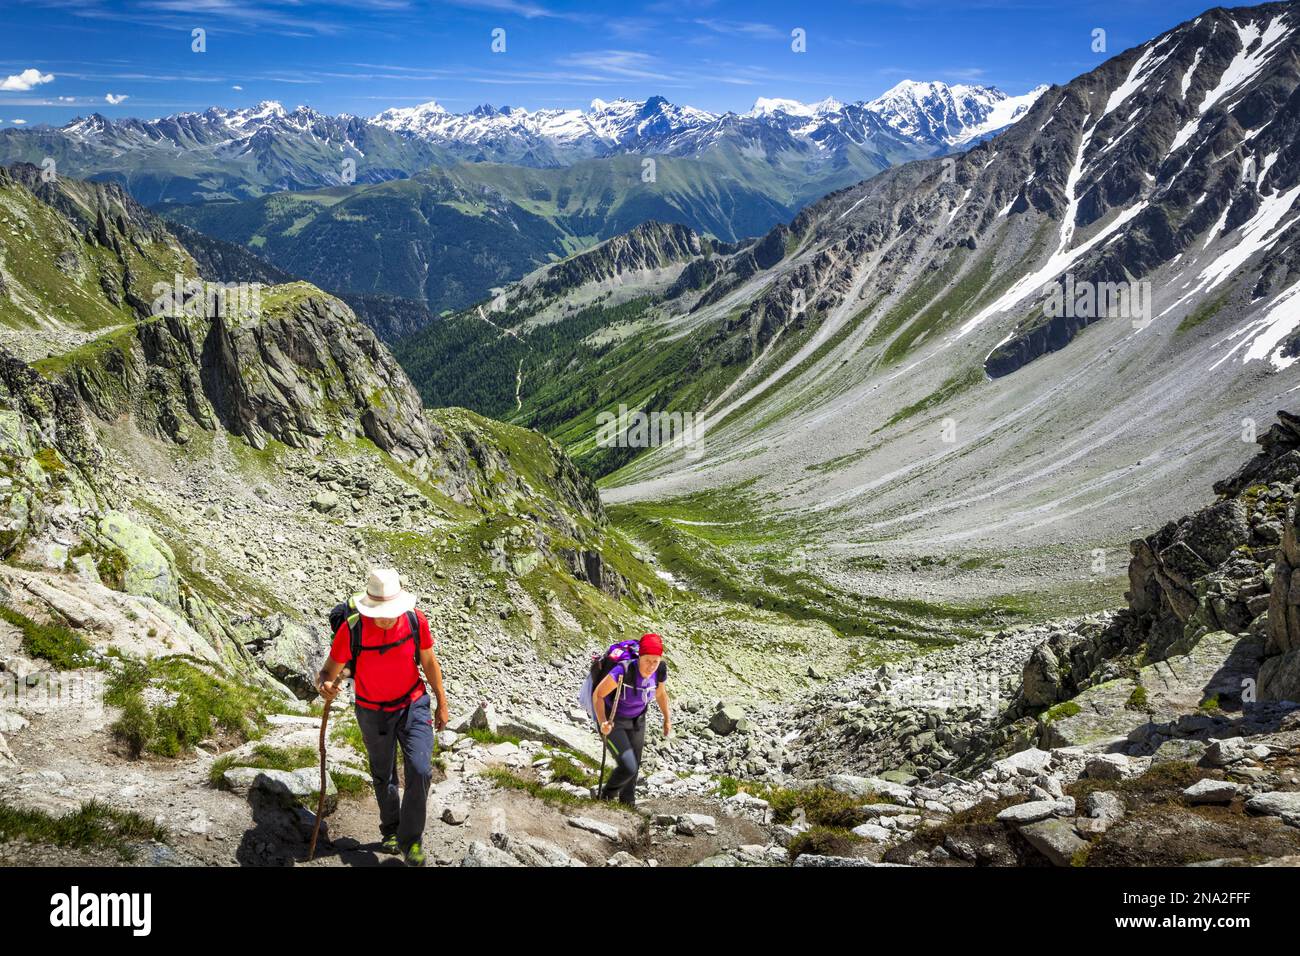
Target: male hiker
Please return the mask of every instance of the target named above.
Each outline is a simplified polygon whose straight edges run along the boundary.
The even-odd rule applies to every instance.
[[[340,670],[350,663],[353,670],[357,720],[364,740],[379,808],[383,852],[404,855],[407,865],[422,866],[425,860],[421,842],[426,820],[426,801],[432,778],[433,724],[441,731],[449,721],[449,711],[429,624],[423,614],[415,609],[416,597],[403,589],[397,570],[371,569],[365,591],[334,610],[330,618],[341,617],[329,656],[316,681],[319,692],[330,701],[340,692]],[[397,754],[399,744],[404,757],[405,790],[399,801]],[[430,683],[437,698],[436,717],[431,721],[430,700],[423,679]]]
[[[617,798],[624,804],[633,805],[645,738],[645,719],[651,697],[655,698],[663,718],[663,734],[668,737],[671,732],[669,700],[664,684],[666,677],[662,640],[658,634],[644,634],[638,643],[639,647],[635,661],[615,664],[593,691],[593,711],[607,747],[616,758],[616,764],[600,795],[601,800]],[[616,692],[621,682],[623,686],[614,714],[607,715],[607,703]]]

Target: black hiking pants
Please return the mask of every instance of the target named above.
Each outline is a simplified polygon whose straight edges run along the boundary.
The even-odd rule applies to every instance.
[[[638,778],[645,738],[645,712],[635,718],[616,718],[611,732],[605,739],[605,744],[614,759],[614,768],[600,795],[601,799],[612,799],[616,797],[625,805],[635,805],[635,789]]]
[[[423,838],[426,821],[427,798],[432,782],[432,755],[434,738],[431,722],[430,694],[426,693],[406,707],[392,711],[378,711],[357,706],[355,710],[368,755],[373,784],[380,811],[380,831],[383,838],[396,835],[403,850]],[[400,746],[404,759],[405,786],[399,797],[397,754]]]

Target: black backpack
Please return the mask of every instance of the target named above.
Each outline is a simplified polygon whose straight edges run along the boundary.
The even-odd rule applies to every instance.
[[[350,637],[350,659],[347,665],[354,679],[354,695],[357,701],[382,709],[403,703],[423,682],[419,669],[420,665],[419,618],[415,610],[407,611],[408,635],[398,640],[380,645],[362,646],[362,617],[356,609],[353,597],[332,607],[328,616],[332,634],[336,634],[345,622],[348,626]],[[407,691],[392,700],[384,701],[373,701],[363,697],[356,690],[355,677],[362,653],[384,653],[405,643],[408,639],[413,643],[413,656],[417,670],[417,680]]]

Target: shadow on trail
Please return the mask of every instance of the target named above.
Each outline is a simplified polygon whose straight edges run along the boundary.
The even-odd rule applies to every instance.
[[[240,866],[260,867],[306,865],[311,836],[316,818],[313,812],[297,804],[287,790],[280,792],[271,781],[259,778],[258,784],[252,787],[248,796],[254,824],[245,831],[235,852],[235,858]],[[379,853],[379,842],[363,843],[351,837],[330,838],[328,818],[323,822],[314,860],[321,861],[335,855],[344,866],[405,866],[401,857]]]

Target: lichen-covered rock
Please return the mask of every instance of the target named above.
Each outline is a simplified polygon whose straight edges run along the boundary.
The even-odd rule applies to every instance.
[[[98,522],[98,533],[121,555],[125,565],[122,576],[122,589],[128,593],[152,597],[168,607],[177,608],[180,603],[174,557],[169,546],[151,530],[135,522],[121,512],[110,510]]]
[[[230,622],[231,629],[240,642],[268,672],[303,700],[313,699],[317,694],[314,678],[326,650],[323,639],[315,639],[306,628],[279,613],[264,617],[238,617]]]
[[[1142,667],[1135,678],[1120,678],[1090,687],[1072,699],[1070,707],[1055,715],[1049,711],[1043,722],[1043,746],[1048,748],[1079,747],[1091,750],[1104,750],[1130,742],[1138,744],[1188,713],[1197,713],[1204,702],[1216,699],[1226,704],[1233,699],[1240,700],[1243,679],[1255,675],[1261,650],[1260,641],[1217,631],[1202,638],[1191,652]]]

